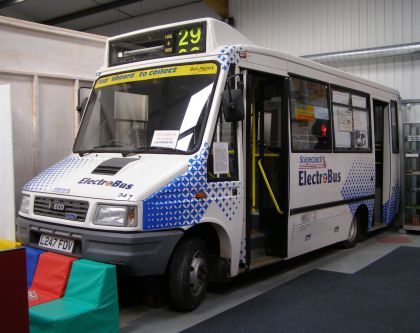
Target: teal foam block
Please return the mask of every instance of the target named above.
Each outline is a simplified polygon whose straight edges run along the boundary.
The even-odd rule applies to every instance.
[[[30,322],[30,333],[72,333],[76,332],[81,333],[114,333],[119,332],[119,317],[116,272],[115,266],[82,259],[73,263],[68,283],[65,294],[63,298],[46,303],[31,307],[29,310]]]

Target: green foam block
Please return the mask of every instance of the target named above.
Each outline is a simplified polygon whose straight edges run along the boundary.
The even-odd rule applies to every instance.
[[[72,268],[65,294],[63,298],[46,303],[31,307],[29,310],[30,320],[30,333],[72,333],[76,332],[81,333],[112,333],[119,332],[118,298],[115,266],[82,259],[74,262]]]

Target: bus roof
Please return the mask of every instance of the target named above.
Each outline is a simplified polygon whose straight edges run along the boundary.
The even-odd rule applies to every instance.
[[[258,46],[238,31],[225,23],[212,18],[204,18],[168,24],[144,29],[109,38],[107,42],[104,71],[112,70],[112,67],[131,64],[131,66],[135,63],[174,57],[194,58],[201,56],[219,55],[222,49],[241,50],[256,54],[264,55],[287,61],[289,65],[294,64],[316,70],[393,94],[399,97],[399,91],[337,69],[277,50]]]

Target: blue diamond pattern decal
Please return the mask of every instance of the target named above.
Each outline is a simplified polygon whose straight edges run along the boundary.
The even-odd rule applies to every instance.
[[[227,46],[223,47],[218,50],[220,53],[217,57],[222,69],[224,71],[228,70],[231,63],[237,64],[238,63],[240,59],[239,52],[245,50],[243,47],[239,46],[240,47],[234,46]]]
[[[143,208],[143,226],[144,230],[155,230],[180,227],[189,226],[199,223],[204,214],[212,202],[215,202],[224,214],[227,220],[231,221],[239,208],[239,197],[231,195],[231,188],[239,186],[239,182],[207,182],[207,159],[209,152],[209,145],[205,144],[201,150],[189,160],[187,171],[176,178],[171,182],[145,200]],[[197,191],[204,191],[207,195],[205,199],[197,199],[195,195]],[[232,200],[226,200],[227,197]]]
[[[386,202],[383,206],[382,215],[382,221],[387,224],[392,222],[398,211],[398,207],[399,193],[400,187],[399,183],[396,183],[392,189],[390,200]]]
[[[372,195],[375,193],[375,170],[374,163],[371,159],[368,158],[364,159],[359,159],[354,161],[341,191],[342,198],[345,200],[360,197]],[[368,207],[369,215],[369,227],[372,223],[373,217],[374,199],[351,203],[349,205],[351,213],[354,214],[360,205],[364,204]]]
[[[45,170],[37,176],[28,182],[23,188],[23,190],[30,191],[36,191],[43,192],[51,190],[51,186],[55,185],[58,181],[63,180],[69,175],[67,174],[74,172],[79,169],[82,169],[88,166],[92,166],[92,171],[102,160],[96,157],[92,157],[87,156],[82,158],[76,155],[72,155]]]

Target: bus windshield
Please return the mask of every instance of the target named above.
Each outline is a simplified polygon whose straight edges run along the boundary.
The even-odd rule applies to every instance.
[[[216,83],[218,68],[215,63],[201,63],[194,64],[154,68],[112,75],[99,78],[96,82],[87,106],[73,150],[76,153],[105,152],[120,152],[124,154],[129,154],[139,152],[174,152],[187,153],[195,150],[199,147],[206,120],[212,94]]]

